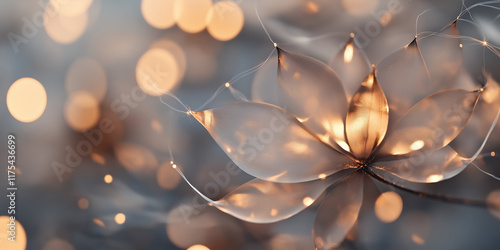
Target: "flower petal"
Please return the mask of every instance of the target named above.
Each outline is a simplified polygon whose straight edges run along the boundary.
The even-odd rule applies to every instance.
[[[438,150],[449,144],[462,130],[467,123],[473,111],[478,99],[480,92],[476,91],[473,92],[457,89],[438,92],[426,98],[410,109],[388,133],[386,140],[382,143],[378,154],[378,158],[393,155],[405,155],[417,151],[424,151],[429,154]]]
[[[299,121],[281,108],[269,104],[249,102],[225,105],[212,109],[194,113],[194,117],[205,126],[215,140],[234,162],[243,170],[253,176],[265,180],[277,182],[301,182],[313,180],[329,175],[344,169],[352,167],[352,160],[322,142]]]
[[[309,206],[331,185],[343,179],[352,172],[347,170],[335,174],[323,179],[299,183],[275,183],[259,179],[255,179],[239,187],[218,201],[216,207],[222,211],[245,221],[256,223],[270,223],[280,221],[288,218],[300,212]]]
[[[278,96],[281,106],[294,115],[326,143],[336,147],[338,143],[344,150],[346,145],[344,134],[344,121],[347,110],[347,101],[344,89],[335,72],[327,65],[320,61],[310,57],[278,49],[278,56],[279,60],[278,69],[278,80],[281,86],[278,92]]]
[[[429,154],[421,151],[418,151],[402,159],[389,161],[374,162],[373,167],[389,172],[403,179],[414,182],[432,183],[451,178],[461,172],[469,163],[466,158],[461,157],[458,153],[449,146],[447,146],[437,151]]]
[[[363,197],[363,189],[364,175],[360,173],[356,172],[341,183],[330,192],[325,198],[319,208],[314,222],[313,237],[314,242],[317,249],[332,249],[340,245],[349,231],[353,226],[357,220],[362,203]]]
[[[367,62],[362,52],[356,45],[352,38],[351,38],[341,50],[337,54],[332,60],[329,64],[338,75],[346,90],[348,98],[349,99],[355,94],[360,84],[364,79],[370,72],[371,68]]]
[[[373,72],[363,81],[363,83],[351,100],[351,102],[346,120],[346,134],[352,152],[360,159],[366,159],[372,152],[375,147],[378,146],[385,136],[389,119],[389,109],[386,97],[381,89]]]
[[[279,105],[277,92],[277,88],[279,87],[276,74],[278,62],[277,56],[272,56],[257,72],[253,80],[252,85],[251,92],[252,100],[258,102],[263,102],[276,105]]]
[[[392,125],[403,115],[415,104],[427,96],[431,93],[431,87],[428,73],[415,38],[411,43],[395,52],[382,60],[377,66],[377,70],[376,74],[380,85],[387,97],[391,114],[390,119]]]
[[[448,27],[435,35],[427,36],[419,40],[418,41],[419,46],[426,65],[429,71],[433,92],[454,87],[455,80],[462,66],[462,51],[460,34],[456,24],[456,21]]]

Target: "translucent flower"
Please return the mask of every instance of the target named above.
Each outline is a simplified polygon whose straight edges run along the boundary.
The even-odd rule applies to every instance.
[[[466,125],[484,89],[469,90],[452,88],[456,78],[461,69],[461,48],[456,25],[452,23],[444,32],[448,36],[432,37],[412,42],[385,58],[376,67],[369,64],[352,39],[330,63],[334,69],[322,62],[310,57],[294,53],[278,48],[278,85],[273,87],[277,95],[275,99],[264,89],[256,92],[254,98],[268,102],[242,102],[191,113],[209,132],[218,144],[239,167],[256,179],[241,186],[221,199],[212,203],[217,208],[240,219],[257,223],[268,223],[283,220],[301,211],[312,204],[328,187],[335,186],[326,196],[319,207],[313,230],[313,237],[317,249],[330,249],[339,245],[356,222],[363,198],[363,179],[367,176],[381,178],[378,172],[385,172],[409,181],[427,183],[437,182],[455,176],[469,164],[471,159],[460,156],[449,144],[459,135]],[[430,45],[425,49],[419,49],[420,43]]]

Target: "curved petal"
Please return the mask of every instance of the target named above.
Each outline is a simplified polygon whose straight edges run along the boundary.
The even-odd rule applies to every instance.
[[[469,163],[466,158],[461,157],[458,153],[449,146],[447,146],[437,151],[429,154],[419,151],[411,154],[407,157],[398,160],[377,162],[373,164],[373,167],[386,171],[403,179],[414,182],[431,183],[437,182],[443,180],[448,179],[460,173]]]
[[[380,85],[387,97],[391,114],[390,119],[392,125],[403,115],[415,104],[427,96],[431,93],[431,87],[428,73],[415,38],[411,43],[395,52],[382,60],[377,66],[377,70],[376,74]]]
[[[210,133],[215,140],[234,162],[243,170],[253,176],[265,180],[277,182],[303,182],[317,179],[321,176],[326,176],[347,168],[352,167],[352,160],[322,142],[294,117],[279,107],[262,103],[245,102],[226,105],[192,114]]]
[[[361,86],[353,97],[349,109],[346,120],[346,134],[352,152],[360,159],[366,159],[372,152],[375,147],[378,146],[385,136],[389,119],[389,107],[385,96],[377,81],[373,71],[364,81]]]
[[[352,37],[341,50],[337,54],[332,60],[329,64],[338,75],[346,90],[348,98],[349,99],[355,94],[360,84],[369,73],[370,73],[371,69],[361,50],[357,47]]]
[[[449,144],[462,130],[467,123],[473,111],[478,99],[480,92],[476,91],[473,92],[457,89],[438,92],[426,98],[411,108],[405,116],[389,131],[385,141],[381,144],[380,149],[377,154],[378,158],[393,155],[405,155],[417,151],[424,151],[429,154],[438,150]]]
[[[460,34],[455,21],[445,29],[434,35],[428,36],[419,40],[418,43],[423,57],[431,78],[431,84],[433,91],[437,91],[452,88],[459,73],[462,66],[462,51]]]
[[[297,183],[274,183],[259,179],[255,179],[239,187],[227,195],[217,202],[216,207],[222,211],[245,221],[256,223],[270,223],[280,221],[288,218],[300,212],[309,206],[331,185],[345,178],[352,171],[342,171],[326,178],[307,182]]]
[[[357,220],[362,203],[363,197],[363,189],[364,175],[360,173],[356,172],[333,189],[325,198],[319,208],[314,222],[313,237],[314,242],[317,249],[332,249],[340,245],[349,231],[353,226]]]
[[[278,66],[278,60],[276,56],[271,57],[256,73],[252,83],[251,94],[253,101],[269,103],[270,104],[279,105],[277,90],[279,86],[276,73]]]
[[[342,146],[346,145],[344,134],[344,121],[347,110],[347,101],[344,89],[335,72],[327,65],[320,61],[310,57],[278,49],[278,80],[281,88],[277,91],[281,106],[294,115],[325,142],[333,146],[338,144]]]

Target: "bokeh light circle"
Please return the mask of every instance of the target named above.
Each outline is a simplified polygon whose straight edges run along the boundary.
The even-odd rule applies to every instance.
[[[206,19],[208,12],[211,8],[212,4],[211,0],[176,0],[174,3],[174,18],[176,21],[179,28],[188,33],[197,33],[205,29],[206,25]]]
[[[232,39],[237,36],[240,32],[244,24],[244,14],[239,5],[234,2],[230,1],[219,1],[212,6],[207,15],[207,29],[211,36],[218,40],[223,41],[227,41]]]
[[[388,223],[392,222],[399,218],[403,208],[403,202],[401,198],[397,193],[389,191],[381,194],[377,199],[375,203],[375,213],[378,218],[383,222]]]
[[[84,90],[90,92],[98,101],[102,101],[106,93],[107,89],[107,80],[106,73],[104,69],[99,62],[93,59],[85,57],[82,57],[73,62],[67,72],[66,77],[65,84],[67,93],[70,94],[80,90]]]
[[[166,29],[171,27],[175,24],[175,20],[173,15],[173,11],[174,5],[175,0],[142,0],[141,5],[141,11],[143,16],[147,23],[154,27],[158,29]]]
[[[159,96],[174,89],[179,81],[179,66],[174,56],[169,52],[160,48],[152,48],[142,55],[137,64],[136,69],[136,79],[141,89],[146,93],[153,96]]]
[[[23,227],[19,221],[15,220],[14,219],[16,236],[15,242],[9,241],[8,238],[11,235],[8,233],[10,225],[8,225],[11,221],[9,216],[0,216],[0,249],[18,250],[22,250],[26,249],[27,240],[26,233]]]
[[[12,116],[19,121],[28,123],[36,120],[41,117],[45,110],[47,102],[47,95],[44,87],[40,82],[32,78],[21,78],[14,82],[10,87],[7,93],[6,99],[7,107]]]
[[[45,30],[49,37],[56,42],[63,44],[69,44],[75,41],[82,36],[88,24],[88,15],[86,11],[78,15],[72,16],[66,16],[60,14],[60,9],[56,7],[52,4],[48,4],[45,9],[44,16],[44,24]]]
[[[73,129],[80,132],[85,131],[90,129],[96,125],[100,117],[100,113],[99,104],[98,100],[90,93],[86,91],[78,91],[72,94],[71,94],[67,101],[66,101],[64,113],[65,119],[68,125]]]

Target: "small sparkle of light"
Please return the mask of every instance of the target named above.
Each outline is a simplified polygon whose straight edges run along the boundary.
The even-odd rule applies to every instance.
[[[463,48],[463,44],[460,44],[459,47],[462,48]]]
[[[490,154],[493,158],[496,154],[493,150]]]
[[[314,199],[313,199],[310,197],[306,197],[303,199],[303,203],[305,206],[309,206],[314,203]]]
[[[277,43],[273,43],[274,47],[278,47]]]
[[[424,141],[420,140],[418,140],[414,142],[410,145],[411,150],[418,150],[424,147]]]
[[[176,164],[172,164],[174,165],[172,166],[174,169],[178,167],[177,166]]]
[[[119,213],[115,215],[115,219],[114,217],[116,223],[118,224],[122,224],[126,221],[126,217],[123,213]]]
[[[175,162],[171,161],[170,160],[170,164],[173,164]]]
[[[433,175],[432,175],[427,178],[427,182],[431,183],[438,182],[442,180],[444,176],[443,175],[435,174]]]
[[[270,214],[272,216],[276,216],[278,214],[278,210],[276,209],[271,209]]]
[[[228,82],[226,82],[225,85],[225,87],[229,88],[230,87],[230,83]]]
[[[327,178],[326,177],[326,174],[322,173],[323,174],[320,174],[319,173],[318,178],[323,179]]]
[[[483,46],[487,46],[488,45],[487,41],[484,41],[482,42]]]
[[[105,174],[104,181],[109,184],[110,183],[113,181],[113,177],[111,175],[107,174],[106,176]]]
[[[352,43],[348,43],[345,49],[344,54],[344,62],[349,63],[351,62],[353,58],[354,52],[353,44]]]
[[[354,38],[355,34],[354,33],[350,33],[350,37],[353,38]]]
[[[105,227],[105,224],[100,220],[96,218],[94,218],[93,221],[95,224],[101,227]]]

